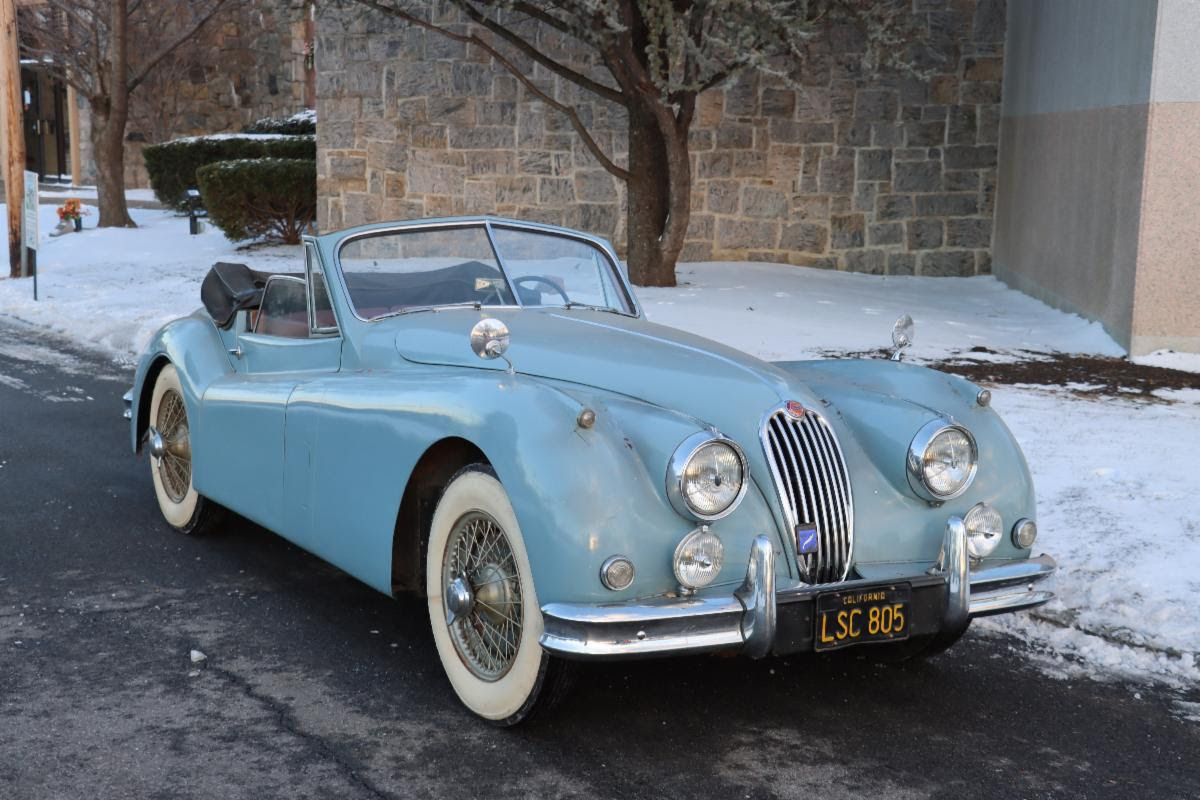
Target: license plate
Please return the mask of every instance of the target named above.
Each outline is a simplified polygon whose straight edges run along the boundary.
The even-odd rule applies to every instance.
[[[909,604],[911,588],[907,583],[824,593],[817,596],[815,622],[814,649],[818,651],[832,650],[859,644],[904,640],[909,636]]]

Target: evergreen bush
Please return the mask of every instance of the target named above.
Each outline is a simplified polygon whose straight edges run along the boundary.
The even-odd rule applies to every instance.
[[[210,220],[232,240],[261,239],[295,244],[314,221],[316,212],[316,160],[277,158],[253,158],[223,161],[206,164],[197,170],[199,189]]]

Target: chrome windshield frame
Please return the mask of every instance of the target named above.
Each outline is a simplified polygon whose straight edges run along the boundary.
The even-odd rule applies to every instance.
[[[351,298],[341,261],[341,250],[355,240],[385,235],[425,230],[482,227],[488,239],[489,245],[516,304],[483,304],[482,309],[501,309],[526,308],[516,291],[493,236],[493,226],[559,236],[588,244],[598,249],[604,256],[615,279],[615,285],[622,294],[630,311],[618,308],[611,309],[611,313],[638,318],[643,317],[643,312],[626,274],[619,266],[619,260],[610,245],[604,239],[585,233],[552,225],[488,216],[474,216],[419,220],[350,230],[333,244],[333,265],[343,297],[352,315],[361,322],[368,323],[401,315],[402,311],[369,318],[362,317]],[[446,305],[433,308],[450,308],[459,306]]]

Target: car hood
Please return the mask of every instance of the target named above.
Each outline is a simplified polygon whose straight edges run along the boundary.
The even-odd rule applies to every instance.
[[[734,436],[731,412],[743,417],[748,409],[755,411],[751,422],[756,430],[760,415],[785,400],[816,401],[800,381],[783,370],[719,343],[640,319],[590,310],[527,309],[452,310],[406,315],[393,320],[395,348],[411,362],[502,370],[507,367],[502,360],[481,361],[469,347],[469,331],[478,319],[491,316],[504,321],[512,336],[507,354],[518,373],[594,387],[679,411]]]

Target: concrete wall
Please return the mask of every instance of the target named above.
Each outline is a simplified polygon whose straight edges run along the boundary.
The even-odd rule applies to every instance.
[[[1130,352],[1137,353],[1163,348],[1200,352],[1200,44],[1200,0],[1160,0],[1151,89],[1136,280]]]
[[[1003,280],[1058,307],[1098,320],[1118,342],[1135,354],[1165,347],[1200,350],[1200,217],[1195,200],[1200,196],[1200,25],[1200,0],[1012,0],[1009,5],[993,269]]]
[[[1118,342],[1128,346],[1133,314],[1133,298],[1157,3],[1147,0],[1011,0],[1002,117],[993,271],[1003,280],[1056,306],[1101,321]]]

